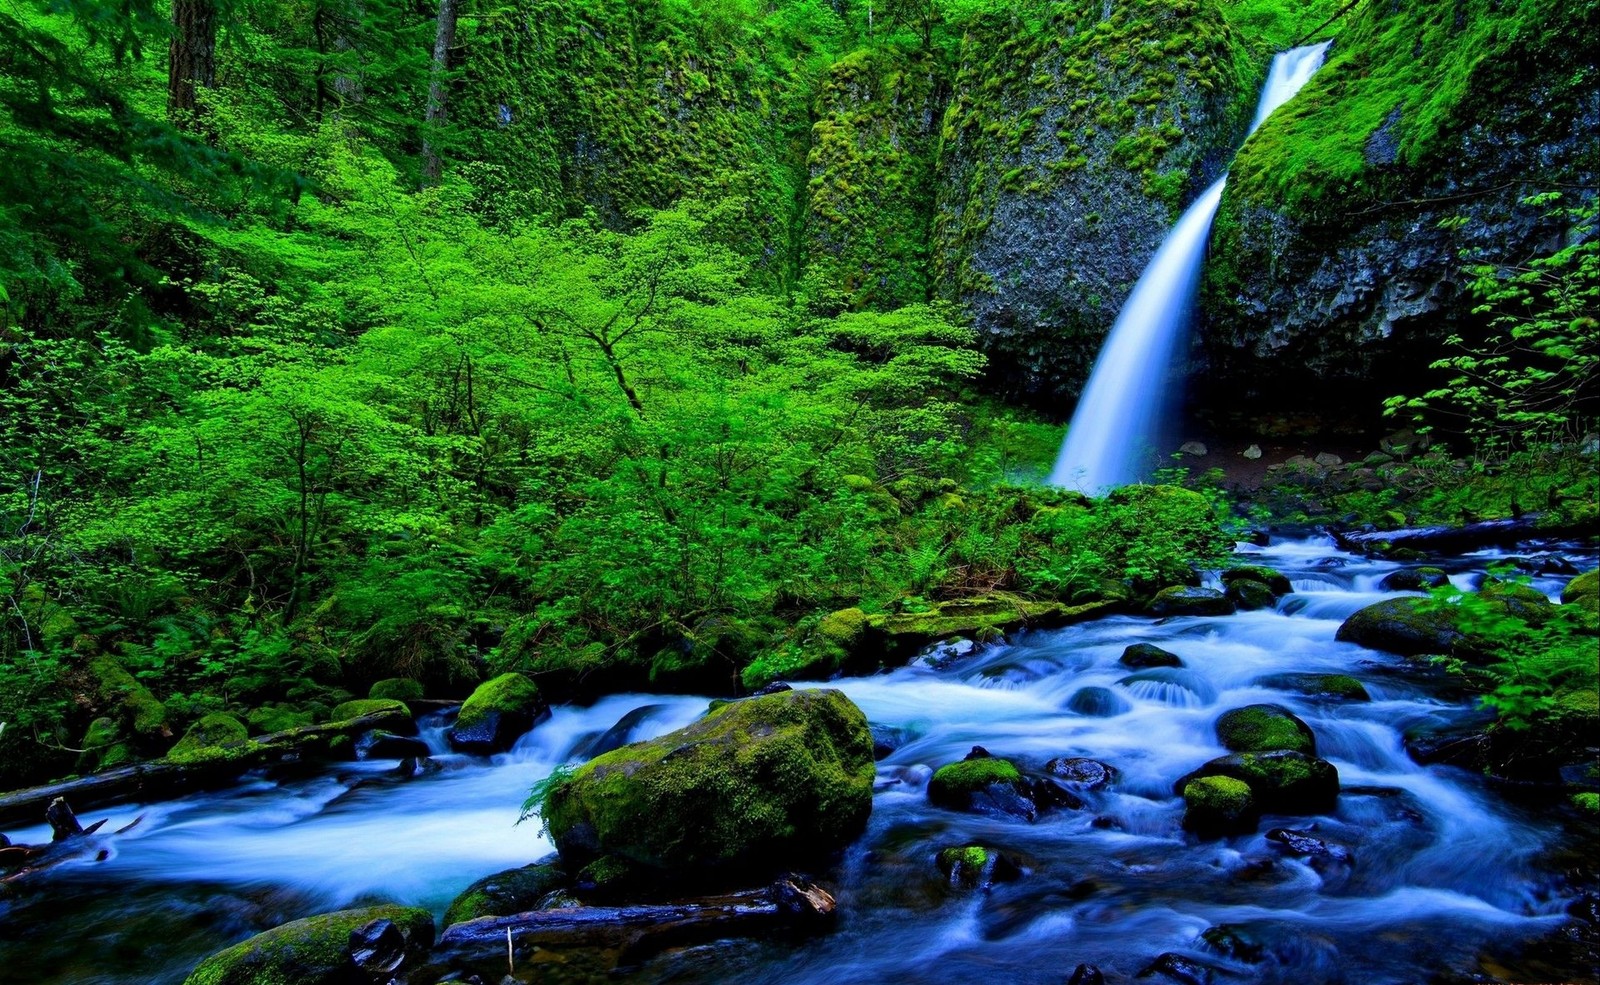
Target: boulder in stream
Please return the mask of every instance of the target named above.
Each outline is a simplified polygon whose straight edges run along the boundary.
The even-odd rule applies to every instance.
[[[1238,579],[1227,584],[1225,591],[1226,598],[1235,604],[1238,609],[1248,611],[1270,609],[1275,605],[1278,597],[1266,583],[1247,579]]]
[[[1063,757],[1050,760],[1045,765],[1046,772],[1064,783],[1090,790],[1096,790],[1106,787],[1115,782],[1119,774],[1115,767],[1097,760],[1081,757]]]
[[[1089,717],[1103,718],[1114,717],[1128,711],[1130,707],[1127,701],[1120,695],[1108,688],[1100,686],[1083,687],[1072,694],[1066,705],[1067,710]]]
[[[1254,831],[1260,818],[1260,810],[1250,786],[1243,781],[1225,776],[1203,776],[1188,782],[1183,788],[1182,793],[1186,807],[1183,819],[1183,827],[1204,837],[1213,837]]]
[[[1014,764],[1007,760],[986,755],[943,766],[933,774],[928,786],[928,798],[934,805],[950,809],[994,816],[1019,818],[1032,822],[1039,816],[1039,806],[1035,800],[1033,787]]]
[[[1262,753],[1240,753],[1216,758],[1179,779],[1174,787],[1176,793],[1183,794],[1190,781],[1204,777],[1221,776],[1238,780],[1248,785],[1263,813],[1314,814],[1333,809],[1339,790],[1337,769],[1328,762],[1294,751],[1274,751]]]
[[[1159,667],[1184,667],[1183,661],[1176,655],[1158,646],[1147,643],[1138,643],[1127,646],[1118,662],[1132,669],[1147,669]]]
[[[459,752],[487,755],[508,750],[522,735],[550,716],[550,711],[537,686],[525,676],[515,673],[507,673],[494,678],[478,687],[464,704],[455,724],[447,735],[452,748]]]
[[[192,725],[168,754],[168,759],[174,762],[189,763],[224,760],[248,753],[253,747],[246,726],[233,716],[220,712],[206,715]]]
[[[1353,701],[1371,701],[1370,695],[1361,681],[1352,676],[1341,674],[1302,673],[1271,674],[1258,679],[1254,683],[1266,687],[1283,690],[1313,698],[1332,698]]]
[[[1159,956],[1149,965],[1137,974],[1136,978],[1149,978],[1159,976],[1182,985],[1211,985],[1216,976],[1216,969],[1204,963],[1182,955],[1168,952]]]
[[[541,862],[492,874],[471,884],[451,902],[444,915],[444,926],[448,927],[461,922],[488,916],[504,916],[541,909],[546,899],[566,886],[568,882],[567,875],[555,856]]]
[[[967,845],[943,849],[936,856],[936,865],[950,887],[964,889],[989,888],[996,882],[1014,881],[1022,876],[1022,869],[1016,859],[1000,851],[980,845]]]
[[[339,911],[289,922],[217,953],[199,963],[183,985],[343,985],[363,978],[355,960],[361,954],[369,964],[391,965],[386,971],[393,971],[409,959],[428,951],[434,941],[434,921],[426,909],[389,905]],[[377,921],[387,922],[399,935],[399,954],[393,954],[394,935]]]
[[[1381,580],[1378,587],[1384,591],[1425,591],[1450,584],[1448,574],[1441,568],[1429,566],[1412,568],[1403,568],[1390,573]]]
[[[1404,597],[1384,600],[1360,609],[1345,620],[1336,633],[1337,640],[1405,656],[1448,653],[1465,638],[1457,625],[1455,614],[1445,607],[1426,599]]]
[[[806,688],[724,704],[686,728],[600,755],[541,792],[540,813],[568,869],[601,867],[632,874],[634,878],[670,877],[681,880],[736,875],[748,882],[756,870],[772,870],[823,855],[847,844],[863,831],[872,807],[873,739],[865,716],[842,692]]]
[[[1233,614],[1236,610],[1235,603],[1221,592],[1214,589],[1181,585],[1176,585],[1161,589],[1146,607],[1151,614],[1164,617],[1179,616],[1223,616]]]
[[[1287,576],[1272,568],[1259,565],[1242,565],[1220,572],[1220,579],[1226,587],[1242,581],[1251,581],[1266,585],[1275,596],[1285,595],[1292,592],[1292,585]]]
[[[1291,750],[1315,756],[1315,737],[1308,725],[1288,709],[1277,704],[1254,704],[1227,711],[1216,720],[1215,729],[1219,742],[1232,752],[1263,752],[1275,750]]]

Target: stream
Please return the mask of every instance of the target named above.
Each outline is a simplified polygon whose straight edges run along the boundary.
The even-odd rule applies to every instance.
[[[1189,955],[1246,981],[1379,983],[1425,981],[1443,969],[1468,966],[1486,944],[1509,945],[1555,930],[1570,899],[1537,859],[1562,834],[1552,820],[1508,802],[1482,778],[1452,767],[1416,765],[1401,744],[1405,731],[1477,714],[1443,676],[1333,638],[1344,617],[1386,596],[1377,583],[1400,565],[1344,553],[1315,537],[1241,548],[1248,559],[1283,570],[1295,588],[1272,609],[1221,617],[1115,617],[1020,637],[936,668],[922,661],[886,674],[835,682],[898,747],[881,761],[870,829],[822,879],[840,900],[838,928],[806,943],[729,942],[660,956],[606,981],[768,983],[1005,982],[1062,984],[1080,961],[1099,965],[1111,981],[1132,977],[1163,952]],[[442,911],[474,879],[541,858],[552,850],[537,821],[515,823],[530,786],[559,765],[684,726],[706,711],[706,697],[621,695],[584,707],[564,707],[492,761],[447,753],[441,717],[424,720],[424,737],[437,752],[435,771],[403,780],[391,760],[344,764],[295,778],[248,778],[228,790],[159,804],[83,811],[85,823],[105,817],[111,830],[143,817],[126,835],[96,841],[110,854],[66,865],[0,906],[0,980],[36,983],[179,983],[204,955],[283,921],[359,903],[399,900]],[[1223,752],[1211,725],[1224,710],[1261,701],[1287,705],[1315,730],[1319,754],[1337,766],[1343,790],[1331,816],[1264,818],[1257,834],[1210,842],[1184,834],[1174,780]],[[963,758],[974,744],[1032,767],[1059,756],[1085,756],[1114,765],[1121,777],[1080,810],[1049,813],[1033,824],[944,811],[928,805],[924,784],[935,767]],[[1024,877],[980,892],[948,887],[932,862],[941,847],[987,844],[1022,860]],[[1349,673],[1365,683],[1371,702],[1310,698],[1270,686],[1272,674]],[[1181,656],[1185,669],[1134,681],[1117,661],[1126,645],[1152,642]],[[1287,825],[1348,849],[1348,863],[1287,855],[1264,834]],[[1207,950],[1199,935],[1228,923],[1264,949],[1250,964]],[[1109,718],[1065,711],[1075,692],[1096,685],[1116,692],[1125,710]],[[1469,588],[1498,554],[1487,552],[1444,562],[1456,584]],[[15,843],[49,841],[44,826],[6,832]],[[1557,598],[1566,578],[1538,577],[1534,587]],[[1565,549],[1586,570],[1594,554]]]

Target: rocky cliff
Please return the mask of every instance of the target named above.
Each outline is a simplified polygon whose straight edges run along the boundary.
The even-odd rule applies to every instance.
[[[1320,75],[1246,144],[1236,160],[1212,242],[1200,356],[1208,379],[1235,397],[1248,390],[1272,405],[1324,403],[1337,390],[1376,408],[1377,397],[1415,391],[1446,334],[1470,329],[1472,300],[1465,292],[1467,262],[1515,263],[1559,243],[1568,230],[1547,206],[1524,202],[1534,194],[1559,191],[1571,199],[1594,193],[1600,158],[1600,81],[1592,48],[1578,40],[1595,37],[1597,4],[1542,0],[1513,4],[1482,0],[1437,0],[1419,3],[1367,2],[1353,11]]]

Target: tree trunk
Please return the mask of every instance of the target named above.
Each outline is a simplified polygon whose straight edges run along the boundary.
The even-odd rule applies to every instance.
[[[440,176],[441,163],[436,149],[431,145],[431,133],[445,121],[447,110],[446,75],[450,50],[453,45],[457,22],[457,0],[440,0],[427,105],[424,122],[424,179],[431,184]]]
[[[214,88],[216,80],[216,50],[217,10],[215,0],[173,0],[172,15],[172,36],[169,48],[168,79],[168,111],[173,120],[181,124],[192,122],[199,109],[196,97],[198,87]]]

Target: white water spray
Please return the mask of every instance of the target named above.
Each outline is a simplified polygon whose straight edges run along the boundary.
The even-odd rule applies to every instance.
[[[1165,407],[1165,378],[1186,337],[1190,311],[1196,294],[1209,233],[1226,181],[1226,174],[1197,198],[1173,229],[1139,279],[1107,337],[1077,407],[1049,482],[1095,494],[1141,478],[1143,461],[1153,449]],[[1321,65],[1329,42],[1277,54],[1262,92],[1250,132],[1302,88]]]

